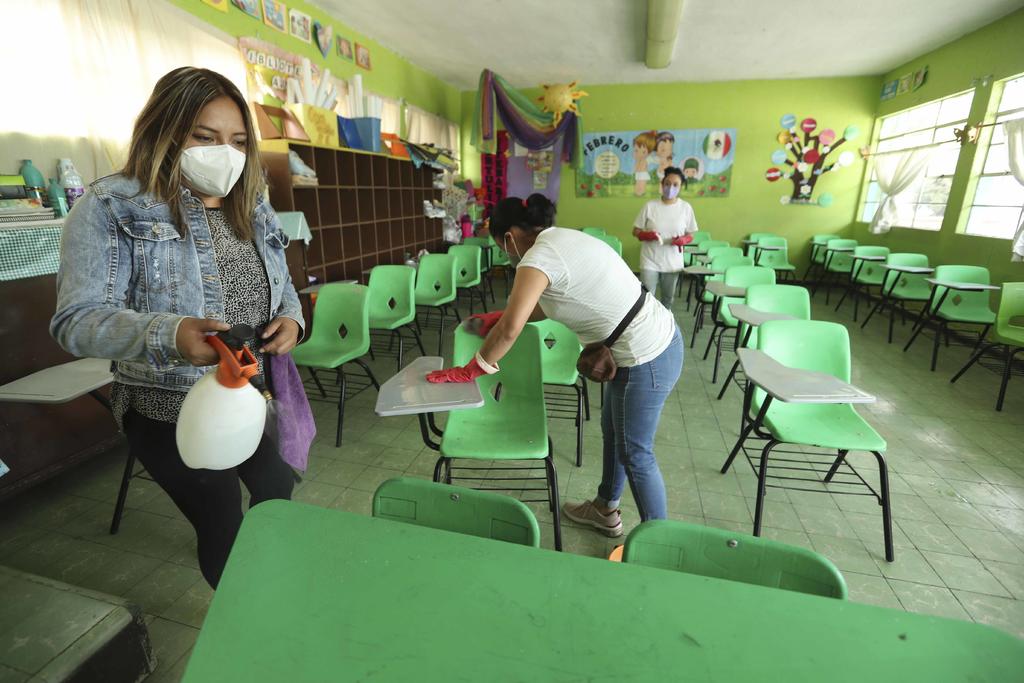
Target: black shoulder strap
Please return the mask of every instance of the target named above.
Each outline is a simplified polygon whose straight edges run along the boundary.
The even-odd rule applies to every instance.
[[[643,306],[648,292],[642,283],[640,295],[631,308],[610,335],[604,340],[603,345],[609,348],[611,348],[639,312]]]

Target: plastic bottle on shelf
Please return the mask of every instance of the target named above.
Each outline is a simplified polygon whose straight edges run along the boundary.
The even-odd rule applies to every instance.
[[[26,191],[29,197],[40,200],[47,206],[46,195],[46,188],[45,179],[43,175],[33,164],[31,160],[25,159],[20,168],[20,173],[25,183]]]
[[[63,188],[69,211],[72,208],[75,201],[84,194],[84,184],[80,175],[69,158],[59,159],[58,167],[60,183]]]
[[[64,193],[64,189],[58,179],[50,178],[49,181],[48,192],[49,204],[54,210],[57,217],[67,216],[68,212],[67,201]]]

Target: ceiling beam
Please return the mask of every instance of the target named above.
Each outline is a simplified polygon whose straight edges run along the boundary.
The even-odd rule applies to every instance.
[[[655,69],[666,68],[671,62],[678,34],[683,4],[683,0],[648,0],[647,7],[647,35],[646,40],[645,63],[648,68]]]

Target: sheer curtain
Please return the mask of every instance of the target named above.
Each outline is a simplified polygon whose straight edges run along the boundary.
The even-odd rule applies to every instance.
[[[899,211],[899,195],[912,186],[924,173],[935,148],[930,146],[912,149],[900,152],[880,153],[875,158],[875,171],[879,186],[885,197],[877,209],[869,228],[872,234],[887,234],[898,221]]]
[[[1024,185],[1024,118],[1004,122],[1003,126],[1007,137],[1009,166],[1012,175],[1020,185]],[[1024,221],[1023,219],[1012,240],[1012,261],[1024,261]]]
[[[234,41],[223,33],[220,37],[203,29],[190,15],[162,0],[35,0],[19,3],[16,20],[0,21],[0,52],[6,64],[19,64],[30,54],[33,68],[8,68],[6,91],[20,103],[0,108],[0,167],[17,168],[19,159],[32,158],[43,172],[53,176],[57,157],[71,157],[87,182],[122,166],[134,121],[159,77],[174,68],[187,65],[209,68],[224,74],[246,93],[244,64]]]
[[[414,106],[406,104],[406,137],[410,142],[424,144],[431,144],[451,151],[457,154],[459,149],[459,125]]]

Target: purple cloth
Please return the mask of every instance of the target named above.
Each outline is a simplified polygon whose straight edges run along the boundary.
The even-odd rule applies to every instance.
[[[307,469],[309,448],[316,433],[316,426],[299,371],[290,354],[278,356],[266,356],[270,366],[270,387],[277,405],[277,421],[278,449],[283,460],[293,467],[302,471]]]
[[[528,167],[528,156],[513,156],[508,158],[506,175],[507,179],[507,196],[521,197],[525,198],[534,193],[540,193],[553,202],[557,202],[559,197],[561,165],[560,161],[564,141],[559,139],[550,148],[555,160],[549,173],[545,187],[541,188],[534,187],[534,171]]]

